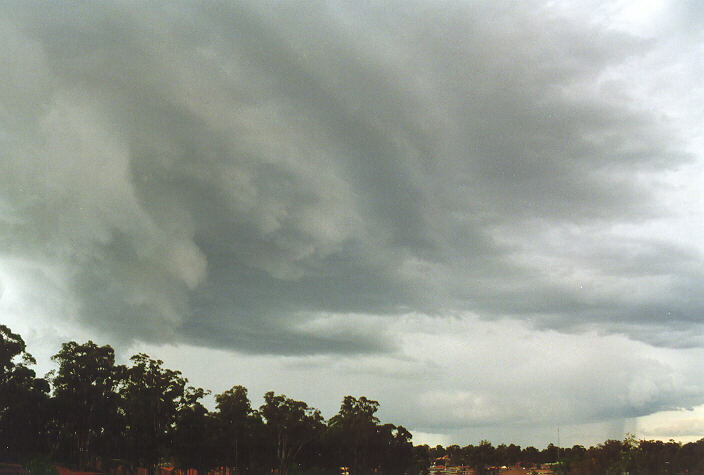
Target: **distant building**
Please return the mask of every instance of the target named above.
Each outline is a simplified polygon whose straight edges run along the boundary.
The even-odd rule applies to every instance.
[[[531,473],[535,475],[553,475],[554,473],[553,469],[551,468],[543,467],[545,468],[540,468],[532,469]]]
[[[509,467],[499,467],[494,469],[493,473],[496,473],[500,475],[529,475],[533,472],[531,470],[521,466],[519,464]]]
[[[466,466],[453,466],[449,465],[449,458],[444,457],[436,460],[434,464],[429,467],[429,475],[478,475],[478,471],[472,467]],[[553,469],[548,466],[543,466],[536,468],[529,468],[523,467],[519,464],[510,467],[502,466],[489,467],[488,472],[494,475],[554,475]]]
[[[454,466],[450,467],[440,466],[432,466],[429,470],[429,475],[478,475],[478,471],[470,467],[466,466]]]
[[[446,460],[438,459],[429,469],[429,475],[478,475],[478,471],[468,466],[454,466],[444,465],[449,462],[449,458]]]

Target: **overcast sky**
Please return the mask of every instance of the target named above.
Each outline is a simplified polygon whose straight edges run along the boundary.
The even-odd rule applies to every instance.
[[[219,393],[238,383],[248,387],[256,405],[267,389],[306,401],[332,416],[347,393],[380,400],[382,420],[409,427],[416,442],[472,444],[484,439],[542,446],[554,442],[588,444],[634,432],[639,436],[692,440],[704,433],[704,341],[704,33],[704,9],[696,2],[491,1],[275,2],[3,2],[0,11],[0,305],[0,320],[25,337],[43,372],[62,341],[74,339],[114,345],[122,361],[139,350],[161,359],[195,383]]]

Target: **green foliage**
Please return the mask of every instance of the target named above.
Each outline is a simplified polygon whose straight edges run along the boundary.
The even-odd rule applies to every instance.
[[[47,451],[46,438],[49,384],[45,379],[36,377],[35,372],[28,366],[35,363],[34,358],[27,352],[25,343],[21,336],[12,332],[6,325],[0,325],[0,460],[21,461],[35,454]]]
[[[211,465],[214,455],[214,418],[203,405],[198,401],[209,393],[201,388],[188,387],[184,393],[183,402],[175,417],[175,426],[173,430],[173,451],[177,465],[183,468],[195,468],[206,473]]]
[[[295,467],[289,468],[289,475],[339,475],[339,470],[320,468],[314,468],[302,469]]]
[[[319,410],[310,407],[304,402],[291,399],[283,395],[275,395],[272,390],[264,395],[265,404],[261,406],[260,412],[266,421],[266,427],[274,454],[275,466],[281,473],[287,473],[290,465],[295,464],[297,459],[303,448],[321,435],[324,428],[324,420]]]
[[[171,370],[163,367],[163,361],[151,359],[148,355],[141,353],[131,357],[133,365],[127,369],[123,387],[120,392],[126,421],[125,434],[127,449],[127,459],[134,465],[140,464],[147,467],[153,468],[170,454],[171,443],[177,415],[182,406],[187,403],[186,380],[179,371]],[[195,403],[198,399],[197,395],[191,395],[191,403]]]
[[[236,470],[255,467],[257,458],[263,436],[263,424],[260,414],[252,409],[246,387],[237,385],[215,397],[217,411],[213,415],[217,437],[215,444],[215,459],[220,465],[229,466]]]
[[[547,463],[556,474],[618,474],[645,475],[667,473],[704,473],[704,439],[691,443],[638,440],[630,433],[622,440],[608,440],[593,447],[559,448],[552,444],[543,449],[502,444],[495,447],[486,439],[475,445],[442,447],[412,446],[412,434],[403,427],[378,421],[379,402],[365,397],[344,396],[339,412],[326,422],[318,410],[302,402],[268,391],[259,410],[252,409],[246,387],[236,386],[215,396],[216,410],[211,412],[200,402],[209,391],[188,386],[181,372],[165,368],[162,361],[141,353],[133,356],[129,367],[116,365],[112,347],[72,342],[65,343],[54,357],[59,366],[51,379],[53,395],[46,379],[38,378],[30,366],[35,363],[22,338],[0,324],[0,460],[16,463],[25,461],[32,474],[56,474],[49,460],[60,461],[74,468],[105,469],[117,462],[154,469],[159,463],[172,461],[182,468],[195,468],[204,473],[215,467],[230,466],[235,473],[263,473],[325,475],[339,473],[339,466],[349,466],[351,474],[412,475],[427,474],[429,466],[441,456],[443,464],[473,466],[480,473],[490,473],[490,466],[521,464],[532,469]]]
[[[58,471],[54,465],[51,461],[44,457],[38,457],[32,459],[24,464],[24,468],[28,471],[30,475],[58,475]]]
[[[368,399],[363,396],[358,399],[352,396],[345,396],[341,405],[339,413],[330,419],[331,437],[339,451],[342,464],[350,467],[352,474],[370,470],[374,463],[371,459],[373,445],[377,430],[378,419],[375,415],[380,404],[376,401]]]
[[[380,425],[376,413],[379,407],[379,402],[363,397],[345,396],[338,413],[329,420],[327,435],[330,452],[336,455],[335,459],[339,464],[350,467],[351,474],[370,473],[375,470],[380,470],[384,473],[403,473],[415,466],[413,448],[411,441],[412,435],[404,427],[391,424]]]
[[[59,366],[52,380],[54,391],[54,431],[60,443],[57,448],[63,459],[82,469],[92,466],[96,457],[101,455],[106,456],[113,450],[117,433],[121,422],[119,411],[120,399],[117,391],[123,379],[124,367],[115,364],[114,349],[108,345],[99,346],[91,341],[81,344],[72,341],[63,344],[61,349],[53,358]]]
[[[19,366],[27,365],[37,363],[30,354],[26,352],[26,344],[20,335],[13,333],[6,325],[0,325],[0,378],[10,374],[13,369]],[[15,360],[20,359],[19,363]]]

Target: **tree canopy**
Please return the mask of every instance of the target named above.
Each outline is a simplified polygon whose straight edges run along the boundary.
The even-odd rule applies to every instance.
[[[579,445],[562,448],[551,444],[541,450],[531,446],[523,448],[514,444],[495,446],[487,440],[464,446],[413,446],[411,433],[405,427],[379,421],[380,402],[363,396],[344,396],[338,412],[326,420],[319,410],[304,402],[269,390],[258,409],[253,408],[246,387],[237,384],[214,397],[214,410],[209,410],[203,402],[210,391],[191,386],[181,372],[164,367],[164,362],[143,353],[132,356],[127,365],[117,364],[113,347],[90,342],[65,342],[53,357],[58,369],[41,379],[31,367],[36,363],[21,336],[0,324],[0,462],[25,463],[35,468],[50,460],[81,470],[108,470],[119,465],[130,471],[138,467],[153,469],[166,462],[205,473],[216,467],[229,467],[233,473],[338,474],[343,466],[352,474],[427,474],[432,464],[473,467],[478,473],[491,473],[492,467],[519,463],[530,470],[547,463],[556,474],[605,474],[704,473],[704,439],[691,443],[638,440],[631,435],[622,440],[609,440],[588,449]]]
[[[21,336],[12,332],[6,325],[0,325],[0,460],[12,457],[23,458],[47,450],[46,439],[49,383],[45,379],[36,377],[36,372],[29,367],[36,361],[27,351],[25,343]]]

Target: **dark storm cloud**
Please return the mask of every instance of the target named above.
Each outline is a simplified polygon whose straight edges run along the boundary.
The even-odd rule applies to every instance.
[[[638,224],[667,214],[655,198],[659,190],[641,178],[671,169],[687,159],[668,123],[628,96],[629,80],[611,74],[622,64],[649,52],[653,45],[604,28],[562,18],[538,4],[444,5],[443,9],[407,2],[361,7],[343,3],[92,3],[88,5],[16,3],[5,9],[0,34],[7,47],[0,55],[0,66],[9,74],[0,87],[0,138],[5,158],[0,166],[0,236],[7,256],[63,270],[70,280],[67,294],[78,302],[78,320],[120,338],[190,342],[256,353],[384,352],[396,348],[396,341],[382,330],[355,328],[355,314],[475,312],[484,318],[523,317],[547,327],[573,330],[594,326],[666,345],[680,344],[659,332],[663,325],[696,323],[701,309],[701,256],[686,248],[647,236],[623,236],[611,229],[619,223]],[[318,314],[347,315],[351,323],[338,329],[309,325]]]

